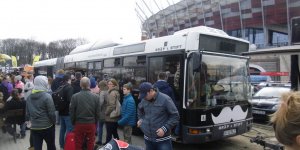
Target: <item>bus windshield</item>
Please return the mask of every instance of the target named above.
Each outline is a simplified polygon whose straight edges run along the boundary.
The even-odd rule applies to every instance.
[[[212,107],[223,105],[231,105],[235,103],[242,102],[248,102],[249,90],[248,74],[247,63],[247,59],[231,57],[207,54],[192,53],[189,57],[188,61],[187,78],[187,99],[186,104],[187,108],[194,109],[209,109]]]

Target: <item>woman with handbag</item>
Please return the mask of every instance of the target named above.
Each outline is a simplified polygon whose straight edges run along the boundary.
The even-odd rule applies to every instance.
[[[118,89],[119,89],[117,81],[115,79],[111,79],[107,82],[108,88],[108,99],[105,112],[105,117],[106,133],[107,131],[106,138],[106,142],[105,144],[109,142],[112,138],[112,134],[113,135],[115,139],[119,139],[119,137],[117,131],[118,124],[117,121],[119,120],[120,114],[120,108],[121,110],[120,101],[120,95]]]

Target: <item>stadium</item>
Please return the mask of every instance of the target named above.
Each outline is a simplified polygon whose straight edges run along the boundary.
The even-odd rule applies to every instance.
[[[289,81],[289,77],[291,69],[290,57],[291,53],[284,53],[290,49],[295,49],[295,47],[287,47],[296,43],[300,43],[300,0],[176,0],[166,0],[162,1],[154,0],[138,0],[136,3],[136,13],[142,24],[141,26],[143,33],[142,39],[159,37],[163,36],[170,35],[179,30],[197,26],[207,26],[223,30],[229,35],[248,40],[251,44],[250,52],[245,55],[250,57],[250,75],[260,75],[263,71],[265,75],[270,74],[272,81]],[[282,52],[277,54],[278,47]],[[266,49],[272,53],[261,50]]]
[[[179,30],[202,25],[220,29],[228,33],[229,35],[245,39],[256,45],[257,49],[271,47],[283,46],[290,45],[291,31],[291,19],[300,16],[300,0],[182,0],[175,2],[172,0],[157,1],[159,0],[140,0],[136,2],[136,13],[142,23],[142,29],[144,32],[146,38],[152,38],[170,35]]]

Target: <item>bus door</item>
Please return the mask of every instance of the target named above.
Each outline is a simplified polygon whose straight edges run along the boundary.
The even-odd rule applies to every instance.
[[[183,84],[182,85],[183,77],[182,79],[183,71],[183,56],[182,54],[178,54],[176,55],[169,55],[161,56],[149,57],[148,68],[148,81],[153,84],[158,80],[158,74],[161,72],[165,72],[167,75],[167,81],[173,90],[174,91],[175,99],[174,101],[176,106],[179,107],[179,105],[181,105],[180,101],[182,100],[182,93],[183,89],[181,88]]]
[[[98,61],[94,62],[94,67],[93,71],[94,75],[96,78],[96,79],[100,81],[104,79],[103,77],[102,70],[102,61]]]

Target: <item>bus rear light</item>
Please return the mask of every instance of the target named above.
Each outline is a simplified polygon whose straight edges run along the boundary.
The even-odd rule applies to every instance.
[[[200,134],[202,132],[198,129],[189,129],[189,134]]]

